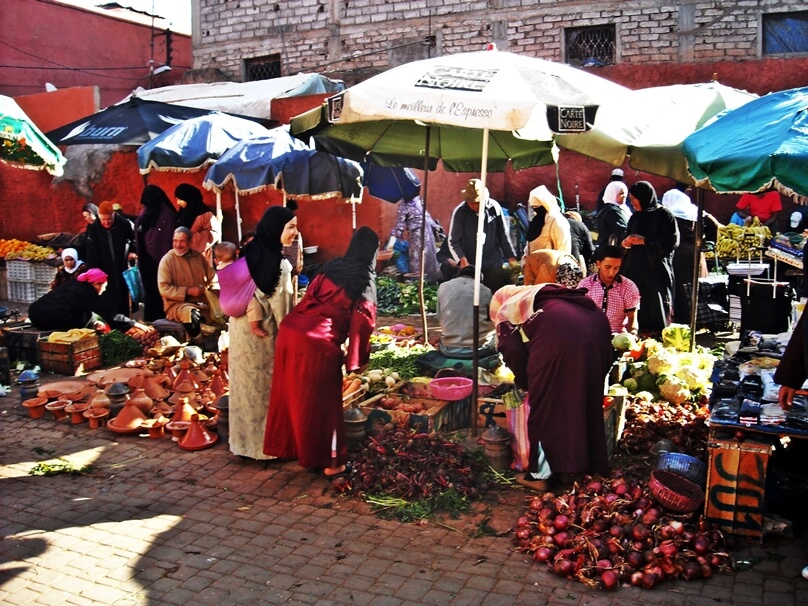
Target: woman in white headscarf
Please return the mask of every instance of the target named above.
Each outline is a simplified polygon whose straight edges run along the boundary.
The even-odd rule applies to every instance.
[[[598,226],[598,245],[620,245],[625,235],[631,212],[627,205],[628,195],[628,189],[624,182],[614,181],[607,186],[603,196],[604,206],[597,216]]]
[[[526,239],[528,243],[526,252],[527,256],[538,249],[551,249],[571,253],[571,237],[569,223],[562,213],[556,198],[543,184],[530,191],[528,203],[534,209],[535,215],[528,228]]]
[[[61,254],[63,265],[59,267],[50,286],[51,290],[68,281],[75,279],[79,274],[84,273],[87,269],[86,264],[80,260],[76,248],[65,248]]]

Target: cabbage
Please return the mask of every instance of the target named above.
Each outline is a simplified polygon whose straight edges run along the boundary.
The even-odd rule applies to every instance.
[[[622,384],[629,392],[633,393],[639,390],[639,386],[637,380],[631,377],[624,380]]]
[[[633,349],[637,345],[637,341],[635,337],[629,333],[622,332],[624,333],[615,333],[611,342],[614,349],[620,351],[627,351]]]

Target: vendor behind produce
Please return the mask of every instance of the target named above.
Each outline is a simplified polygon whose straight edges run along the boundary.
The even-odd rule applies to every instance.
[[[459,271],[458,276],[440,285],[438,289],[436,310],[437,318],[442,330],[439,348],[442,354],[448,358],[469,359],[473,357],[474,332],[473,327],[473,316],[470,312],[473,307],[474,275],[475,269],[473,265],[468,265]],[[479,302],[479,356],[484,357],[495,354],[494,339],[494,326],[488,316],[488,307],[492,297],[492,291],[486,286],[480,283]]]
[[[32,303],[29,308],[29,321],[40,330],[69,330],[73,328],[103,328],[104,323],[113,328],[125,330],[134,325],[134,321],[124,315],[118,314],[101,296],[107,287],[108,281],[107,274],[99,269],[93,268],[80,274],[77,278],[60,285]]]

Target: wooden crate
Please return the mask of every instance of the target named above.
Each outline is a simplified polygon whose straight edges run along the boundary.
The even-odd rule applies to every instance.
[[[733,430],[723,430],[712,428],[708,442],[708,451],[709,459],[705,505],[705,517],[727,533],[762,539],[763,529],[764,499],[767,463],[772,450],[772,440],[761,435],[760,440],[747,437],[742,443],[734,439]]]
[[[38,341],[40,364],[43,370],[61,374],[74,376],[102,366],[102,356],[97,335],[93,335],[72,343],[50,343],[45,340]]]
[[[411,428],[419,432],[428,433],[435,432],[449,432],[470,427],[470,398],[457,401],[446,401],[420,396],[411,396],[401,393],[407,386],[406,381],[400,381],[395,386],[360,403],[360,407],[368,418],[369,428],[389,422],[405,423]],[[400,395],[407,402],[418,402],[424,405],[425,409],[418,413],[405,412],[397,409],[387,410],[379,407],[380,400],[390,394]]]
[[[11,327],[2,329],[3,345],[8,348],[9,359],[13,363],[17,361],[24,361],[33,364],[40,364],[40,359],[38,343],[40,339],[48,336],[52,331],[44,331],[38,330],[28,325],[21,325],[23,326]]]

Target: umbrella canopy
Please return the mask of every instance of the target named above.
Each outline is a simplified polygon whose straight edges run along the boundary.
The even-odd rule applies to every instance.
[[[367,162],[360,164],[364,172],[363,185],[368,188],[369,193],[375,197],[393,203],[411,199],[419,195],[420,191],[421,181],[409,168],[399,167],[385,167]]]
[[[256,122],[217,112],[183,121],[171,127],[144,144],[137,150],[138,162],[141,174],[147,174],[151,170],[194,171],[213,162],[240,141],[269,133],[268,129]]]
[[[775,188],[788,195],[808,196],[808,87],[803,87],[768,94],[727,113],[691,135],[684,141],[684,152],[690,172],[698,185],[708,186],[719,192],[736,193],[758,191]]]
[[[17,167],[35,170],[43,169],[55,176],[63,175],[63,167],[66,161],[60,150],[52,144],[12,98],[0,95],[0,159],[4,162]]]
[[[147,101],[137,98],[131,98],[125,102],[111,106],[101,111],[46,133],[47,137],[56,145],[99,144],[141,145],[173,126],[185,120],[208,114],[212,111],[152,101]]]
[[[556,139],[559,146],[620,167],[629,156],[629,163],[635,169],[685,182],[691,182],[682,151],[682,143],[686,137],[701,127],[710,119],[724,110],[737,108],[755,99],[757,95],[722,85],[717,82],[654,87],[630,91],[606,100],[599,109],[593,129],[583,134],[574,136],[560,135]]]

